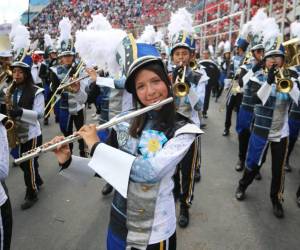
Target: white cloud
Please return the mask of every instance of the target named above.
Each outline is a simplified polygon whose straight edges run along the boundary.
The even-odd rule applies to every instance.
[[[16,19],[20,18],[21,14],[28,9],[28,0],[1,0],[0,3],[0,24],[6,21],[6,22],[10,22]]]

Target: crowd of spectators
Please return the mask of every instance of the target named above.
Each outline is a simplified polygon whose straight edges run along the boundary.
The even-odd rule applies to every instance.
[[[201,8],[195,10],[195,24],[199,24],[222,18],[220,22],[214,22],[204,27],[202,27],[201,31],[198,35],[205,38],[206,42],[206,45],[211,44],[215,46],[215,41],[228,40],[229,36],[229,31],[231,31],[231,43],[233,44],[237,37],[239,32],[241,21],[241,15],[236,15],[231,18],[224,18],[229,15],[237,13],[239,11],[248,9],[248,4],[250,4],[250,14],[249,18],[255,15],[256,11],[260,8],[265,8],[268,12],[270,8],[270,0],[251,0],[251,2],[237,0],[233,1],[233,5],[231,6],[232,1],[224,0],[207,0],[204,6],[203,2]],[[280,0],[272,0],[272,15],[281,25],[281,21],[283,10],[283,5],[284,1]],[[286,17],[289,12],[293,10],[292,6],[293,2],[292,0],[287,0]],[[289,31],[289,27],[291,20],[286,20],[285,25],[288,31],[284,30],[285,36]],[[247,16],[247,10],[243,13]]]
[[[197,1],[193,0],[188,1],[180,0],[169,1],[167,0],[126,0],[122,1],[116,0],[72,0],[68,1],[64,0],[52,0],[32,21],[30,24],[30,31],[32,40],[43,39],[43,35],[46,33],[50,34],[54,39],[59,33],[58,28],[58,24],[62,17],[69,17],[73,25],[71,30],[74,32],[79,29],[84,29],[92,20],[92,15],[100,13],[107,17],[113,27],[120,28],[136,33],[136,32],[140,33],[146,24],[151,24],[157,26],[164,26],[168,23],[171,13],[184,6],[192,8]]]
[[[121,1],[117,0],[51,0],[49,4],[34,18],[30,25],[30,31],[32,40],[38,39],[42,42],[45,33],[50,34],[54,38],[59,35],[58,24],[62,17],[69,17],[73,25],[72,28],[73,35],[76,30],[83,29],[92,21],[92,15],[100,13],[107,17],[113,27],[123,29],[132,32],[137,36],[143,31],[145,25],[151,24],[157,27],[166,27],[169,22],[171,14],[181,7],[185,7],[194,14],[195,24],[200,24],[224,17],[242,10],[247,10],[249,2],[245,0],[234,0],[231,7],[232,0],[208,0],[204,1],[190,0],[175,0],[171,1],[167,0],[125,0]],[[200,35],[210,42],[205,44],[212,44],[216,39],[216,34],[218,34],[218,40],[227,40],[230,28],[232,33],[232,43],[238,34],[241,21],[241,15],[236,15],[230,19],[226,18],[219,22],[215,22],[201,29]],[[269,8],[270,0],[251,0],[250,16],[253,16],[257,10],[262,7]],[[272,0],[272,15],[276,18],[282,14],[283,0]],[[292,5],[292,0],[288,0],[288,7]],[[286,10],[291,11],[291,7]]]

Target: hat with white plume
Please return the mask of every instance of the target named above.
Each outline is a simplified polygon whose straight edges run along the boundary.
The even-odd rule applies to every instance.
[[[169,38],[171,41],[171,54],[173,53],[176,48],[186,48],[190,50],[195,48],[195,42],[193,38],[193,23],[192,14],[188,12],[185,8],[180,8],[174,13],[172,13],[171,18],[170,24],[168,26],[168,30]]]
[[[25,26],[21,24],[16,23],[16,24],[12,26],[12,29],[10,35],[11,41],[13,45],[13,55],[14,55],[12,67],[15,67],[30,68],[32,64],[32,61],[31,56],[29,52],[30,40],[30,36],[29,32]]]
[[[63,19],[59,22],[59,26],[60,34],[59,41],[58,43],[60,47],[58,56],[64,56],[75,55],[75,49],[73,44],[73,40],[71,34],[71,30],[72,26],[71,22],[68,17],[63,17]]]

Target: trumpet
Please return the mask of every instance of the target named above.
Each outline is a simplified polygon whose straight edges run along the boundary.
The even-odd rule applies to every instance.
[[[173,97],[170,97],[166,99],[151,105],[135,111],[133,111],[129,113],[122,116],[117,116],[105,123],[96,127],[97,131],[106,129],[124,121],[128,120],[145,113],[163,106],[169,103],[173,102]],[[24,153],[22,155],[20,158],[14,160],[15,164],[19,164],[23,162],[36,157],[44,153],[51,151],[53,151],[57,146],[64,145],[71,143],[81,138],[79,135],[70,135],[63,140],[57,143],[53,144],[46,143],[34,149]]]
[[[186,68],[186,66],[185,66],[179,71],[174,84],[173,87],[173,91],[175,96],[179,97],[183,97],[187,95],[189,92],[190,87],[188,83],[185,82]]]
[[[280,68],[276,73],[275,80],[276,84],[276,88],[278,92],[285,93],[289,93],[293,87],[293,82],[290,78],[290,74],[288,69],[286,68]]]
[[[197,63],[196,60],[192,60],[191,62],[190,60],[189,66],[191,69],[195,71],[196,69],[197,71],[198,65]]]

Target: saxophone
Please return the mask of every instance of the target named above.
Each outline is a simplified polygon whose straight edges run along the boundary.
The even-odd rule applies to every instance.
[[[14,79],[7,89],[5,96],[5,103],[7,111],[7,115],[8,119],[6,121],[4,125],[7,131],[7,135],[9,147],[11,148],[15,148],[19,143],[19,139],[16,132],[16,124],[14,120],[9,116],[10,112],[13,108],[12,97],[13,93],[16,88],[16,82]]]

